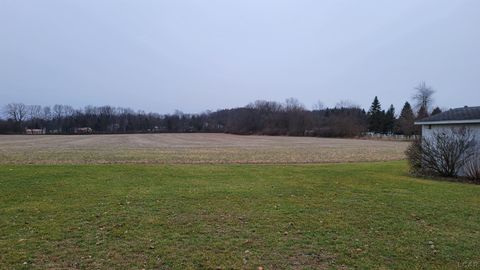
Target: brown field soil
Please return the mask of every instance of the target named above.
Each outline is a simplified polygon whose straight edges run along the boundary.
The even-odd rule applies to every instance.
[[[404,152],[409,142],[382,141],[351,139],[340,139],[305,137],[245,136],[222,134],[197,134],[133,134],[111,135],[6,135],[0,136],[0,164],[56,164],[137,163],[275,163],[322,163],[395,160],[404,159]]]

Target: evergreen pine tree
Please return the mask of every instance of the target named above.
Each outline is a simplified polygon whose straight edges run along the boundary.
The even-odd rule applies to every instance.
[[[425,106],[421,106],[418,112],[417,111],[417,115],[416,119],[418,120],[426,118],[429,116],[427,108]]]
[[[383,120],[385,112],[381,110],[381,105],[377,97],[376,95],[369,110],[367,115],[368,119],[368,129],[370,132],[381,133],[383,130]]]
[[[415,131],[415,127],[414,125],[415,117],[412,108],[409,102],[405,102],[399,117],[395,125],[395,133],[404,135],[409,136],[413,135]]]
[[[429,114],[426,106],[422,106],[418,109],[420,110],[417,112],[416,120],[420,120],[429,117]],[[418,126],[415,126],[415,134],[420,135],[421,135],[422,128],[419,124]]]
[[[385,114],[384,122],[384,126],[383,128],[385,133],[392,133],[394,132],[395,118],[395,109],[393,105],[393,103],[389,108]]]
[[[439,107],[436,107],[432,112],[431,114],[432,116],[443,112],[442,111]]]

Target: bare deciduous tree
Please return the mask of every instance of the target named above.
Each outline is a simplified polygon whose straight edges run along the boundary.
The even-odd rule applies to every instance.
[[[28,113],[28,110],[26,105],[22,103],[10,103],[5,106],[4,111],[5,115],[9,118],[14,120],[15,122],[19,122],[19,123],[23,122],[26,118]]]
[[[68,116],[66,117],[74,115],[75,111],[75,110],[72,106],[68,105],[63,105],[64,111],[64,116]]]
[[[285,104],[285,108],[287,112],[290,111],[303,111],[305,110],[305,106],[301,103],[298,100],[298,99],[292,97],[287,99],[286,98]]]
[[[45,106],[43,109],[43,116],[42,116],[44,120],[51,120],[52,115],[51,108],[50,106]]]
[[[352,109],[355,108],[360,108],[360,106],[349,100],[345,100],[347,99],[343,100],[340,100],[337,104],[336,102],[335,108],[339,109],[346,108]]]
[[[63,105],[55,104],[53,107],[53,117],[57,119],[61,119],[59,118],[63,117]]]
[[[428,110],[431,106],[433,102],[433,95],[435,92],[432,87],[427,86],[425,82],[422,82],[415,88],[416,92],[413,96],[413,100],[415,101],[415,106],[418,110],[423,107],[424,108],[428,111]]]
[[[39,105],[29,105],[27,106],[28,110],[28,115],[30,119],[38,119],[42,118],[42,107]]]
[[[365,129],[365,112],[359,108],[325,109],[312,111],[308,110],[297,100],[292,98],[283,103],[272,101],[257,101],[245,107],[219,110],[214,112],[209,111],[201,114],[189,114],[178,112],[164,115],[148,113],[141,111],[137,112],[127,108],[118,108],[110,106],[87,106],[83,109],[74,110],[70,105],[59,105],[43,107],[38,118],[38,107],[32,107],[29,115],[26,110],[20,118],[8,116],[11,119],[22,119],[21,123],[10,120],[5,121],[0,119],[0,133],[23,133],[25,127],[46,129],[46,133],[63,134],[75,133],[78,128],[86,127],[90,128],[96,133],[124,133],[147,132],[223,132],[239,134],[255,134],[309,136],[337,136],[348,137],[359,136]]]
[[[314,104],[313,104],[312,108],[313,110],[317,110],[319,111],[325,109],[325,106],[323,102],[319,100],[320,101],[318,101]]]
[[[262,112],[268,113],[272,113],[279,112],[282,110],[283,110],[283,105],[280,103],[274,101],[258,100],[246,106],[248,108],[250,108],[258,110]]]

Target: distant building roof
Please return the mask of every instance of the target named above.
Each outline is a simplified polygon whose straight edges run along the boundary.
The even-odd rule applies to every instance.
[[[430,124],[428,125],[435,124],[451,124],[474,123],[480,123],[480,106],[470,107],[464,106],[466,107],[452,109],[423,119],[418,120],[415,124],[419,125]]]

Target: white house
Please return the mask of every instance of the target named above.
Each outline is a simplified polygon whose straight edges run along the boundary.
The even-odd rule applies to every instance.
[[[26,128],[25,130],[25,134],[30,135],[42,135],[46,134],[46,130],[45,128],[41,129],[30,129]]]
[[[474,134],[476,142],[477,147],[477,151],[480,151],[480,106],[472,107],[466,107],[452,109],[420,120],[414,123],[422,126],[422,138],[427,140],[433,137],[434,134],[438,132],[445,132],[447,133],[453,129],[451,128],[467,128]],[[463,170],[460,170],[458,174],[463,175]]]

